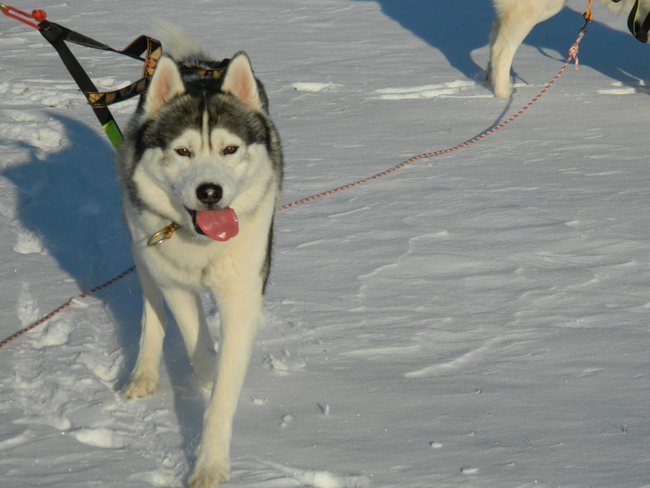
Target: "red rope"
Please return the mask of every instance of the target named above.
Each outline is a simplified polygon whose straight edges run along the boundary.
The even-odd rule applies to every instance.
[[[1,348],[20,336],[42,324],[73,304],[75,299],[73,298],[50,313],[27,327],[15,333],[1,342],[0,343],[0,348]],[[126,276],[135,270],[135,265],[119,275],[101,285],[94,288],[80,295],[75,298],[86,298],[107,287]]]
[[[278,211],[289,209],[347,189],[355,187],[392,173],[406,166],[415,161],[425,158],[449,153],[468,146],[496,132],[516,119],[535,103],[562,74],[571,61],[575,58],[576,70],[578,66],[578,46],[586,31],[583,27],[576,41],[569,50],[569,57],[558,73],[550,82],[546,84],[542,91],[525,106],[506,121],[476,137],[452,148],[426,153],[416,156],[389,169],[364,179],[279,207]],[[0,343],[0,348],[29,331],[42,324],[74,303],[74,298],[52,312],[25,328],[17,332]],[[135,270],[135,265],[119,275],[104,283],[78,296],[77,298],[85,298],[107,287],[126,276]],[[4,5],[0,4],[0,8],[6,14]]]

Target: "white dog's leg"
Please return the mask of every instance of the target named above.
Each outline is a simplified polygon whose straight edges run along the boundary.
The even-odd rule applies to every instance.
[[[495,97],[503,98],[511,96],[510,83],[510,71],[515,52],[534,26],[556,14],[565,6],[568,0],[498,0],[494,3],[498,13],[494,20],[490,40],[490,49],[491,53],[487,79],[493,83]]]
[[[131,374],[129,381],[123,390],[126,398],[142,398],[152,395],[157,389],[159,378],[159,368],[167,319],[164,312],[162,295],[159,289],[152,279],[150,274],[146,268],[137,258],[137,254],[134,254],[144,298],[142,322],[142,328],[139,351],[135,367]]]
[[[262,316],[262,281],[259,274],[245,277],[236,272],[239,277],[233,276],[234,281],[224,280],[226,284],[238,283],[234,286],[224,287],[216,291],[221,320],[221,338],[219,346],[218,372],[211,399],[205,413],[201,444],[197,450],[197,459],[194,471],[189,481],[190,488],[206,488],[226,482],[230,479],[230,459],[229,452],[233,420],[252,351],[254,339]]]
[[[184,341],[191,362],[198,378],[205,387],[211,389],[216,371],[216,352],[214,348],[214,343],[208,328],[200,298],[196,293],[180,288],[162,289],[165,300],[177,323]]]

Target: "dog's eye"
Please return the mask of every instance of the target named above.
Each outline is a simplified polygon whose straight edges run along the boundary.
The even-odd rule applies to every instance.
[[[179,155],[183,157],[191,157],[191,153],[190,150],[184,147],[179,148],[175,149],[175,152]]]
[[[226,155],[230,155],[236,153],[239,148],[239,146],[231,145],[229,146],[228,146],[223,150],[223,154]]]

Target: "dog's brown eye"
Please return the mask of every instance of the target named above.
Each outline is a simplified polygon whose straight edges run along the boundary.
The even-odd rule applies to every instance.
[[[238,146],[230,145],[225,148],[223,152],[225,156],[226,155],[234,154],[239,148]]]
[[[190,157],[191,155],[191,153],[189,149],[182,147],[175,150],[178,155],[185,157]]]

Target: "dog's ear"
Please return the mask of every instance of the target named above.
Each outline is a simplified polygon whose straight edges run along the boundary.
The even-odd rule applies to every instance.
[[[237,53],[231,60],[226,71],[221,88],[222,92],[229,93],[246,105],[258,111],[262,111],[263,106],[255,77],[254,77],[250,61],[246,53],[242,51]]]
[[[179,95],[183,94],[185,90],[181,77],[180,72],[175,62],[169,57],[163,55],[158,61],[147,94],[145,105],[145,114],[149,115],[157,111],[174,98]]]

